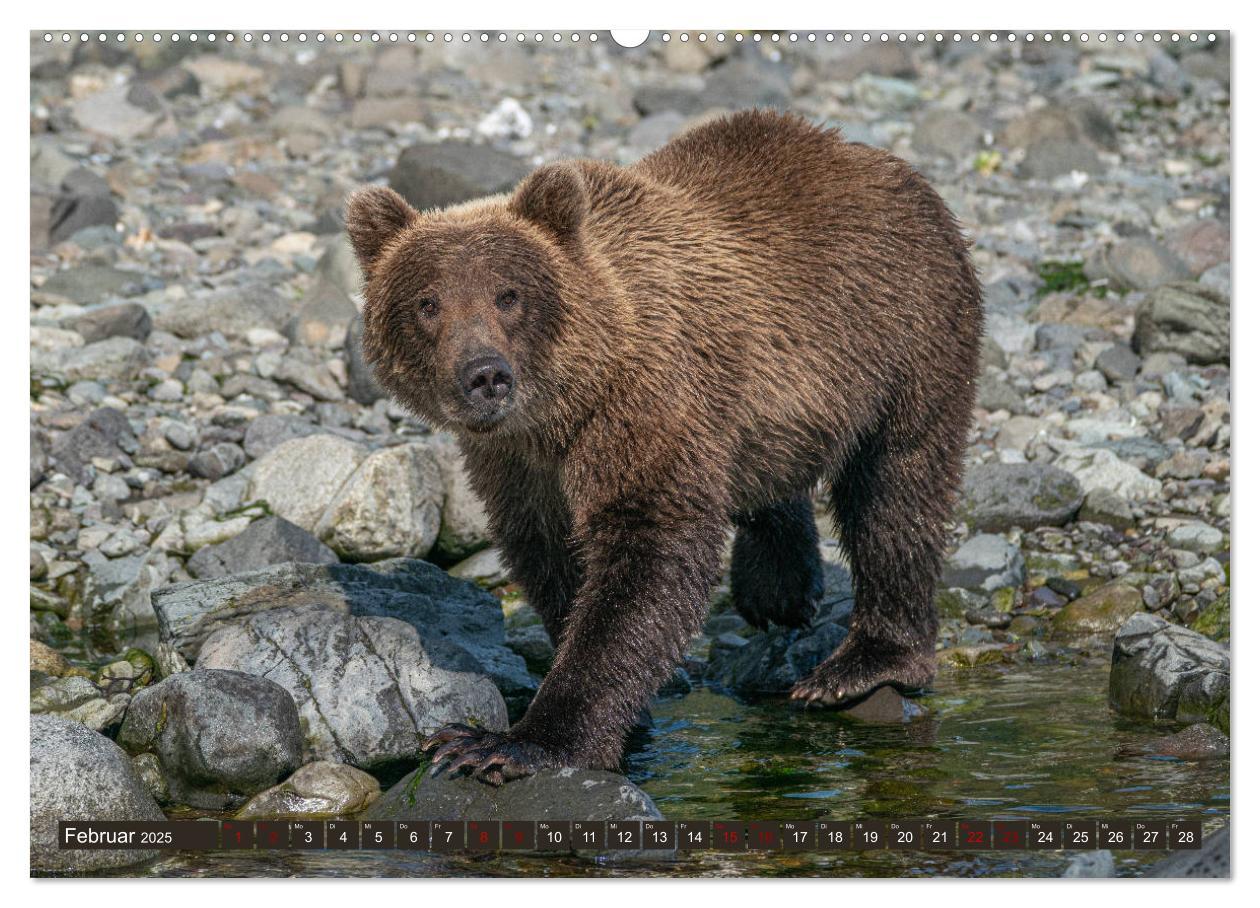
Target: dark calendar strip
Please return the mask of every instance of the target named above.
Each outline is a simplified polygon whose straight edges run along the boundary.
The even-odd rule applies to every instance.
[[[861,820],[799,821],[556,821],[262,821],[210,820],[155,822],[62,821],[59,825],[60,849],[257,850],[410,850],[440,853],[586,851],[824,852],[890,850],[1198,850],[1201,846],[1202,822],[1175,820]]]

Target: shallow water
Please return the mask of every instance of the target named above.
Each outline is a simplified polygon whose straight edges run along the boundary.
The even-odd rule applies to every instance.
[[[1206,833],[1221,825],[1229,814],[1229,760],[1195,763],[1150,758],[1115,760],[1116,745],[1159,737],[1168,731],[1125,722],[1110,714],[1106,703],[1107,663],[1099,659],[1079,665],[1057,664],[986,670],[938,677],[935,691],[923,700],[931,716],[906,726],[863,724],[823,710],[790,708],[782,698],[745,703],[704,688],[655,705],[655,727],[630,758],[630,776],[651,795],[667,818],[806,820],[829,818],[1035,818],[1039,816],[1202,819]],[[827,854],[693,854],[671,863],[577,857],[511,857],[447,858],[402,852],[180,853],[119,875],[172,876],[516,876],[587,876],[661,874],[676,876],[1040,876],[1061,874],[1071,855],[1063,852],[874,852]],[[1132,875],[1164,852],[1117,853],[1118,873]]]

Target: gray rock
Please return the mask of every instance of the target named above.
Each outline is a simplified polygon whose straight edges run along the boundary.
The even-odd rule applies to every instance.
[[[159,678],[166,678],[176,674],[189,671],[190,667],[186,659],[172,644],[165,642],[160,642],[156,648],[155,659],[155,667]]]
[[[445,564],[458,561],[486,547],[489,543],[488,515],[481,500],[472,489],[458,445],[442,436],[437,436],[426,442],[432,450],[441,471],[444,490],[441,524],[432,555]]]
[[[879,110],[892,111],[902,111],[911,109],[918,104],[920,98],[918,88],[913,82],[898,78],[864,73],[853,82],[853,90],[855,98],[861,105]]]
[[[49,461],[47,449],[42,434],[31,428],[29,447],[29,480],[30,488],[35,488],[44,478],[48,469]]]
[[[944,157],[959,161],[964,160],[978,149],[983,139],[984,131],[980,124],[967,113],[945,109],[935,109],[925,113],[917,120],[911,140],[913,148],[920,154],[931,157]]]
[[[144,279],[144,274],[100,265],[84,265],[53,273],[40,288],[43,293],[66,297],[82,305],[94,304],[110,296],[127,295],[140,286]]]
[[[252,420],[246,430],[243,444],[246,454],[252,459],[260,458],[274,448],[286,441],[322,433],[326,430],[300,417],[280,414],[264,414]]]
[[[448,571],[452,576],[490,588],[504,584],[509,580],[509,573],[498,548],[488,548],[474,554],[450,567]]]
[[[1199,282],[1200,286],[1206,287],[1211,290],[1226,298],[1230,298],[1232,294],[1232,270],[1230,262],[1224,262],[1207,269],[1200,277]]]
[[[839,711],[842,715],[865,722],[888,724],[901,724],[918,720],[927,715],[927,710],[920,704],[903,696],[893,686],[885,685],[879,687],[859,700],[846,703]]]
[[[1104,448],[1080,448],[1065,451],[1052,462],[1054,466],[1073,474],[1087,494],[1096,490],[1109,490],[1129,501],[1150,499],[1158,496],[1162,487],[1159,481],[1145,474],[1138,468],[1121,460],[1115,453]]]
[[[323,564],[338,563],[337,555],[312,534],[283,518],[271,516],[255,521],[244,531],[226,542],[201,548],[189,560],[187,566],[190,574],[199,579],[209,579],[254,570],[288,562]]]
[[[1184,356],[1174,352],[1157,351],[1144,355],[1140,375],[1144,378],[1148,378],[1162,382],[1165,377],[1171,373],[1185,371],[1188,364]]]
[[[1025,578],[1025,565],[1018,547],[1013,545],[1000,535],[980,534],[967,539],[947,561],[941,580],[943,586],[990,592],[1003,587],[1019,587]]]
[[[742,56],[726,59],[712,69],[702,81],[698,75],[684,81],[643,85],[634,94],[633,103],[636,110],[645,117],[668,112],[687,117],[696,117],[712,111],[727,110],[731,111],[753,107],[786,109],[791,100],[791,88],[783,67],[769,61]]]
[[[1206,554],[1218,551],[1222,548],[1224,541],[1224,535],[1221,530],[1203,523],[1189,523],[1170,530],[1167,537],[1168,544],[1175,548]]]
[[[154,327],[184,338],[196,338],[217,331],[230,338],[243,340],[252,328],[265,328],[280,331],[292,316],[293,304],[268,287],[251,285],[220,289],[207,294],[169,302],[156,311],[153,317]]]
[[[1110,850],[1101,850],[1074,855],[1061,876],[1065,878],[1111,878],[1116,876],[1116,870],[1115,860]]]
[[[1092,146],[1077,141],[1061,138],[1051,138],[1029,148],[1017,169],[1020,176],[1032,179],[1049,180],[1075,172],[1096,175],[1105,171],[1104,164]]]
[[[977,393],[976,406],[989,411],[1005,410],[1013,414],[1023,414],[1026,410],[1026,405],[1023,397],[1017,389],[1013,387],[1009,380],[990,374],[984,374],[977,381]]]
[[[1069,473],[1045,464],[1007,464],[994,462],[976,466],[966,473],[960,513],[974,528],[988,532],[1004,532],[1014,527],[1033,529],[1040,527],[1062,526],[1073,518],[1084,500],[1084,494],[1078,481]]]
[[[1150,741],[1134,744],[1123,745],[1117,749],[1117,757],[1153,756],[1192,761],[1212,760],[1227,757],[1230,752],[1230,740],[1228,736],[1216,728],[1205,723],[1199,723],[1187,727],[1174,734]]]
[[[1231,252],[1229,226],[1227,222],[1215,219],[1204,219],[1194,221],[1169,233],[1167,237],[1167,245],[1181,260],[1191,274],[1197,277],[1212,267],[1229,261]]]
[[[1230,306],[1228,298],[1200,283],[1178,283],[1158,288],[1138,305],[1133,340],[1135,349],[1144,356],[1156,352],[1174,353],[1185,357],[1188,362],[1204,365],[1230,362]]]
[[[783,110],[789,105],[792,95],[786,67],[751,56],[739,56],[726,59],[709,71],[702,96],[704,108],[691,111],[696,114],[712,108],[738,110],[753,107]]]
[[[497,787],[464,777],[430,776],[423,767],[403,778],[388,791],[363,815],[363,819],[503,820],[529,817],[541,820],[640,820],[663,819],[662,815],[648,795],[624,777],[604,771],[569,769],[549,770]]]
[[[1126,500],[1112,490],[1104,488],[1095,488],[1086,495],[1078,516],[1080,522],[1096,523],[1122,530],[1133,525],[1135,521],[1134,512]]]
[[[198,477],[216,481],[241,468],[245,463],[246,455],[240,446],[229,442],[220,442],[205,450],[199,452],[189,459],[187,468],[189,473]]]
[[[46,576],[48,567],[47,560],[40,551],[32,548],[29,553],[29,580],[39,580]]]
[[[32,871],[83,872],[135,865],[158,856],[154,850],[61,850],[58,846],[58,825],[61,820],[86,819],[101,821],[164,821],[165,816],[137,776],[125,752],[112,741],[74,721],[52,716],[31,716],[30,725],[30,863]]]
[[[369,449],[341,437],[328,434],[316,434],[284,442],[271,449],[254,463],[247,497],[251,500],[266,500],[273,514],[283,517],[308,530],[314,530],[325,511],[346,483],[368,456]]]
[[[347,393],[352,399],[366,406],[370,406],[376,401],[386,397],[386,393],[377,382],[371,365],[365,360],[362,345],[363,323],[361,315],[356,315],[350,323],[345,349],[348,377]]]
[[[79,168],[77,162],[61,150],[58,143],[40,142],[41,136],[32,136],[30,163],[30,180],[33,185],[48,188],[55,188],[61,186],[66,176]]]
[[[323,819],[348,816],[364,809],[380,797],[380,785],[372,776],[352,766],[324,761],[317,761],[303,766],[284,782],[254,796],[236,814],[238,819],[262,819],[280,817]]]
[[[267,610],[221,628],[208,637],[197,656],[197,667],[230,669],[263,675],[289,690],[303,719],[307,752],[317,759],[345,762],[370,770],[385,771],[402,763],[420,760],[420,741],[446,723],[461,722],[503,731],[507,726],[507,710],[502,696],[467,652],[445,644],[436,634],[423,643],[415,628],[394,618],[349,616],[314,604],[303,608]]]
[[[847,628],[838,624],[828,623],[815,628],[799,630],[776,627],[747,639],[737,637],[726,645],[725,635],[714,643],[706,675],[707,679],[731,690],[746,693],[782,693],[789,690],[834,651],[847,635]]]
[[[136,775],[145,787],[159,804],[171,803],[169,787],[166,779],[162,772],[160,763],[156,755],[151,753],[144,753],[132,757],[131,762]]]
[[[128,337],[142,342],[149,336],[152,326],[151,319],[146,309],[138,303],[124,302],[93,307],[68,321],[68,326],[82,336],[88,344],[111,337]]]
[[[75,427],[62,435],[54,442],[49,453],[56,468],[81,484],[87,484],[90,479],[89,465],[94,458],[124,460],[129,452],[135,452],[138,443],[126,415],[120,411],[110,408],[101,408],[92,412]]]
[[[135,694],[117,739],[131,754],[152,753],[157,757],[172,801],[204,809],[220,809],[241,804],[245,799],[273,785],[301,765],[303,738],[295,702],[282,686],[269,679],[235,671],[212,671],[199,669],[177,674]]]
[[[33,714],[50,714],[80,723],[96,732],[102,732],[117,725],[127,710],[126,698],[107,698],[89,679],[79,676],[69,676],[49,680],[45,683],[33,685],[30,692],[29,711]]]
[[[702,114],[706,111],[717,106],[708,103],[702,87],[702,83],[697,77],[683,82],[664,84],[655,83],[642,85],[635,92],[632,99],[633,108],[645,118],[666,114],[671,114],[685,120]]]
[[[1109,686],[1109,700],[1112,707],[1125,715],[1153,721],[1174,721],[1182,723],[1209,722],[1229,733],[1230,649],[1192,630],[1172,624],[1153,614],[1139,613],[1128,619],[1116,633]]]
[[[1142,611],[1144,606],[1141,591],[1122,581],[1112,581],[1061,607],[1051,618],[1051,626],[1055,635],[1060,637],[1071,638],[1113,633],[1133,615]]]
[[[270,377],[273,381],[287,384],[321,401],[340,401],[344,399],[344,393],[324,364],[308,362],[296,356],[283,356]]]
[[[74,118],[84,130],[122,141],[134,139],[147,132],[159,119],[157,114],[131,103],[129,99],[131,86],[127,84],[111,86],[77,100],[72,106]]]
[[[1151,865],[1144,874],[1148,877],[1171,878],[1231,878],[1230,829],[1228,825],[1206,837],[1200,850],[1189,850],[1175,853]]]
[[[554,656],[555,648],[545,628],[540,623],[509,629],[506,636],[507,646],[514,652],[521,656],[530,670],[539,675],[545,675],[550,668]]]
[[[151,601],[151,592],[168,578],[171,567],[163,553],[152,551],[147,553],[91,562],[84,588],[84,600],[90,620],[97,627],[113,629],[114,633],[124,637],[155,627],[157,620]]]
[[[149,362],[148,354],[144,346],[132,338],[114,337],[79,347],[68,347],[48,352],[32,351],[31,366],[33,371],[63,376],[66,381],[94,380],[124,382],[136,379]]]
[[[1135,436],[1128,438],[1109,439],[1093,443],[1090,447],[1107,451],[1141,471],[1150,469],[1169,456],[1169,449],[1154,439],[1146,437]],[[1128,474],[1129,479],[1142,484],[1132,474]]]
[[[1004,145],[1029,149],[1055,139],[1087,144],[1105,149],[1115,149],[1117,145],[1117,134],[1111,118],[1106,111],[1091,103],[1074,100],[1070,103],[1049,105],[1029,112],[1011,122],[1003,132],[1002,141]]]
[[[1106,339],[1104,335],[1097,329],[1074,324],[1044,323],[1037,324],[1034,330],[1034,349],[1043,354],[1043,358],[1051,369],[1071,369],[1076,353],[1086,341]]]
[[[416,144],[403,151],[389,176],[389,185],[419,210],[443,207],[510,190],[528,174],[529,168],[523,160],[489,146],[453,141],[437,144]]]
[[[119,212],[106,181],[86,168],[78,168],[67,173],[61,183],[60,192],[53,201],[49,227],[49,238],[51,243],[55,244],[71,238],[79,231],[96,226],[105,227],[112,231],[119,217]]]
[[[639,121],[630,131],[626,140],[626,144],[634,157],[642,156],[660,147],[682,132],[688,125],[688,118],[675,110],[664,110],[650,114]]]
[[[202,508],[207,509],[217,518],[228,520],[240,515],[240,511],[248,504],[245,500],[245,494],[248,489],[249,470],[242,470],[213,483],[206,488],[202,500]],[[223,540],[211,540],[205,544],[215,544]]]
[[[430,448],[417,444],[404,444],[376,451],[364,459],[328,503],[312,532],[341,556],[351,561],[372,561],[395,557],[425,557],[437,539],[442,520],[443,485],[441,472]],[[306,444],[314,438],[288,444]]]
[[[338,236],[323,253],[316,268],[312,287],[302,300],[301,307],[285,327],[285,334],[293,343],[310,347],[327,346],[343,338],[350,321],[358,317],[352,297],[361,291],[362,279],[357,260],[345,234]]]
[[[1101,352],[1095,359],[1095,368],[1101,372],[1113,385],[1133,380],[1136,376],[1141,366],[1141,359],[1127,346],[1117,344]]]
[[[422,561],[397,559],[369,565],[327,564],[287,564],[223,578],[178,584],[155,592],[153,598],[162,640],[174,645],[187,659],[195,658],[204,640],[217,629],[265,611],[317,604],[345,615],[395,617],[413,626],[438,659],[438,644],[445,642],[447,648],[463,650],[509,696],[527,695],[537,687],[520,657],[506,648],[502,608],[495,597]]]
[[[1111,287],[1120,290],[1149,290],[1169,283],[1187,278],[1189,273],[1181,260],[1163,245],[1147,237],[1136,237],[1124,240],[1091,256],[1085,263],[1085,275],[1092,280],[1105,279]]]

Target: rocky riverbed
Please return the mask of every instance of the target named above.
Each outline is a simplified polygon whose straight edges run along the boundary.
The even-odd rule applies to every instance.
[[[561,804],[572,816],[711,816],[990,815],[1006,810],[1144,810],[1218,821],[1228,815],[1230,488],[1230,111],[1228,42],[883,42],[656,40],[633,51],[593,42],[406,41],[389,43],[171,42],[32,42],[30,383],[32,868],[43,872],[117,872],[118,853],[57,854],[50,840],[58,816],[354,816],[416,808],[497,810],[458,782],[416,782],[421,736],[452,719],[503,728],[523,710],[552,656],[546,633],[502,569],[454,445],[382,396],[358,350],[359,275],[340,226],[344,194],[364,182],[389,183],[422,208],[504,190],[539,162],[576,155],[630,162],[708,115],[755,105],[791,109],[907,158],[932,180],[971,236],[986,295],[988,338],[956,535],[938,593],[940,674],[934,693],[911,700],[884,691],[843,715],[783,708],[782,694],[846,635],[853,586],[820,503],[828,595],[810,629],[757,633],[731,610],[725,585],[715,590],[712,614],[633,745],[625,777],[554,773],[512,793],[525,804]],[[978,780],[952,742],[975,734],[1026,762],[1001,792]],[[240,856],[202,867],[145,854],[141,873],[240,872]],[[805,868],[820,873],[907,872],[901,864],[840,861]],[[978,863],[920,862],[923,873],[1005,872]],[[1057,874],[1063,864],[1041,856],[1017,870]],[[1003,708],[1042,719],[1003,726]],[[766,862],[724,868],[755,874]],[[456,862],[439,872],[482,872]]]

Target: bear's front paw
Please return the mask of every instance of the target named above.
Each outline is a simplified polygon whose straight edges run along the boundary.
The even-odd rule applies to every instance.
[[[444,727],[426,739],[421,746],[423,752],[434,750],[430,772],[434,776],[445,770],[453,775],[465,770],[480,781],[494,785],[531,775],[542,769],[562,765],[545,748],[532,742],[514,738],[511,733],[499,733],[464,725],[453,724]]]

